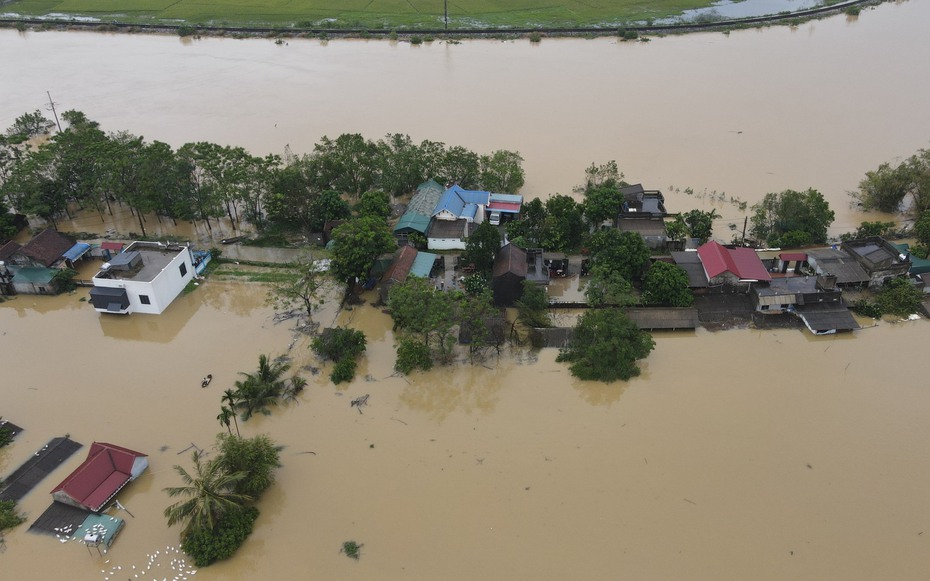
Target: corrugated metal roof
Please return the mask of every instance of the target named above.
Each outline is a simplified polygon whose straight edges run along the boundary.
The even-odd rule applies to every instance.
[[[90,250],[90,244],[82,242],[78,242],[67,251],[63,255],[63,257],[71,261],[77,260],[87,252]]]
[[[415,257],[412,265],[410,268],[409,275],[424,278],[428,278],[438,255],[425,252],[418,252]]]
[[[404,282],[409,274],[418,252],[413,246],[405,246],[399,250],[382,278],[382,282]]]
[[[443,186],[431,178],[418,186],[416,191],[407,207],[407,212],[413,212],[430,217],[443,194],[444,190]]]
[[[859,325],[846,306],[839,304],[818,303],[818,304],[805,305],[796,307],[796,312],[810,330],[817,333],[822,333],[832,331],[849,331],[859,329]]]
[[[49,284],[54,276],[59,271],[56,269],[37,267],[25,267],[9,266],[9,270],[13,275],[13,283],[24,283]]]
[[[91,447],[87,459],[57,486],[51,492],[62,492],[78,504],[96,512],[100,510],[131,478],[132,467],[136,458],[147,455],[108,443],[96,442]]]
[[[713,278],[725,272],[730,272],[742,280],[753,280],[768,281],[772,278],[753,249],[745,248],[737,248],[729,249],[712,240],[698,248],[697,252],[700,257],[708,278]]]
[[[403,230],[408,229],[425,234],[429,227],[430,217],[417,212],[408,210],[400,219],[397,224],[393,229],[393,233],[397,233]]]
[[[780,253],[778,256],[779,259],[786,262],[791,261],[807,261],[807,253]]]
[[[869,281],[869,276],[857,261],[843,250],[832,248],[810,249],[807,254],[816,264],[817,273],[836,275],[838,284],[848,284],[865,283]]]
[[[488,204],[490,194],[485,191],[480,191],[466,190],[457,185],[455,185],[445,191],[431,214],[433,217],[441,212],[446,211],[457,217],[464,217],[463,212],[467,204],[486,205]]]
[[[674,251],[670,253],[676,265],[682,268],[687,273],[689,281],[689,288],[706,288],[708,285],[708,280],[699,256],[696,252]]]

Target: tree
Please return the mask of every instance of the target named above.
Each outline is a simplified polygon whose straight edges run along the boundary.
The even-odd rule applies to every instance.
[[[450,354],[454,341],[452,330],[460,320],[458,314],[458,302],[464,299],[464,294],[457,291],[438,292],[427,280],[416,277],[410,277],[405,282],[391,286],[388,301],[388,305],[395,328],[418,335],[423,343],[435,349],[440,360],[445,361]]]
[[[359,134],[343,134],[333,140],[325,136],[315,146],[312,155],[318,162],[318,182],[322,189],[331,189],[357,197],[374,186],[377,178],[377,167],[378,149],[377,145]]]
[[[926,248],[930,248],[930,210],[922,212],[916,221],[913,228],[914,234],[920,244]]]
[[[164,510],[169,526],[179,523],[183,524],[181,536],[185,537],[194,531],[213,531],[218,521],[226,512],[236,509],[252,499],[248,496],[235,492],[236,484],[247,476],[245,472],[227,473],[218,460],[204,461],[200,451],[195,451],[192,456],[194,470],[192,474],[179,465],[173,466],[183,480],[183,486],[164,488],[170,498],[185,497],[187,499],[171,505]]]
[[[557,362],[569,362],[572,375],[584,380],[596,380],[610,383],[619,379],[625,381],[640,374],[636,361],[647,357],[655,345],[649,333],[642,331],[618,309],[612,308],[587,310],[579,320],[567,347],[563,348],[557,357]]]
[[[441,152],[441,165],[438,176],[446,183],[455,183],[466,189],[478,188],[481,183],[482,159],[478,154],[460,146],[453,146]],[[427,142],[421,145],[421,150],[424,150],[424,146]]]
[[[643,289],[643,299],[646,304],[661,304],[676,307],[689,307],[693,302],[693,294],[690,290],[687,273],[680,267],[674,264],[659,261],[652,264],[651,268],[646,272]]]
[[[389,218],[392,212],[389,195],[383,191],[379,190],[371,190],[363,194],[355,208],[355,212],[359,217],[366,216],[371,216],[383,219]]]
[[[327,222],[349,218],[351,215],[351,206],[341,196],[336,190],[325,190],[314,201],[311,208],[311,212],[313,217],[310,224],[312,231],[318,232],[323,230]]]
[[[596,264],[591,270],[590,277],[585,288],[585,301],[592,307],[609,306],[628,306],[634,304],[636,301],[632,293],[632,285],[619,271]]]
[[[523,158],[519,153],[505,150],[498,150],[487,156],[482,156],[480,166],[480,182],[483,189],[494,192],[509,193],[515,193],[523,186],[525,179],[525,173],[522,167]]]
[[[7,135],[15,141],[24,141],[42,135],[47,135],[54,126],[54,122],[46,118],[42,112],[38,109],[33,112],[28,112],[21,115],[15,119],[13,124],[7,131]]]
[[[593,163],[585,170],[585,183],[575,188],[575,192],[583,193],[591,189],[605,185],[609,185],[621,187],[628,185],[623,180],[624,174],[619,171],[618,165],[615,160],[611,160],[599,166]]]
[[[754,213],[751,219],[753,236],[774,246],[782,246],[782,238],[787,234],[795,232],[809,235],[808,243],[821,244],[827,241],[827,229],[834,219],[835,213],[829,209],[829,204],[817,190],[809,189],[803,192],[788,190],[778,193],[768,193],[762,202],[753,206]],[[791,234],[788,240],[795,243],[799,240],[803,240],[799,234]]]
[[[365,216],[348,221],[333,230],[334,247],[332,252],[331,271],[336,279],[347,283],[348,287],[347,291],[352,288],[354,281],[366,277],[375,259],[379,256],[396,248],[396,243],[388,226],[384,220],[369,216]]]
[[[704,244],[711,238],[713,229],[713,220],[720,217],[715,210],[707,211],[693,209],[680,216],[687,227],[690,237],[699,239],[700,244]]]
[[[429,345],[416,338],[408,336],[403,336],[400,340],[396,349],[396,357],[395,370],[405,375],[409,375],[414,369],[420,369],[424,371],[428,371],[432,368],[433,364]]]
[[[902,163],[895,167],[886,162],[881,164],[875,171],[866,172],[865,178],[859,183],[859,192],[854,193],[865,210],[871,210],[876,209],[883,212],[890,213],[897,211],[905,198],[911,190],[913,183],[911,169],[907,163]]]
[[[548,313],[549,305],[549,301],[544,287],[532,281],[523,280],[523,292],[520,299],[515,302],[517,310],[517,321],[529,328],[544,328],[552,326]]]
[[[542,243],[545,224],[548,213],[544,204],[539,198],[534,198],[523,205],[518,219],[508,222],[506,228],[508,238],[513,242],[520,238],[523,244],[516,244],[522,248],[539,247]]]
[[[250,438],[244,438],[227,434],[219,434],[217,438],[217,448],[219,452],[217,459],[223,470],[231,474],[242,472],[246,475],[235,483],[234,492],[256,499],[270,486],[275,482],[274,471],[281,466],[280,459],[280,452],[284,449],[265,435],[260,435]]]
[[[620,211],[625,198],[620,192],[619,186],[614,183],[605,183],[597,186],[592,186],[584,191],[584,214],[590,224],[596,227],[607,221],[613,223]]]
[[[218,521],[214,530],[193,530],[182,539],[181,547],[185,554],[189,556],[197,567],[205,567],[219,560],[223,560],[233,555],[251,533],[259,512],[257,508],[250,506],[233,508],[225,512]]]
[[[279,398],[284,395],[287,387],[286,382],[282,377],[291,366],[283,361],[270,361],[266,354],[260,354],[259,359],[259,366],[255,373],[240,372],[246,379],[235,382],[235,396],[234,409],[241,411],[242,420],[249,420],[255,413],[270,414],[268,408],[277,404]]]
[[[227,414],[230,414],[235,426],[237,435],[241,435],[240,434],[236,412],[239,397],[235,391],[231,389],[226,389],[221,399],[222,404],[221,409],[221,413],[217,419],[228,428],[229,423]],[[224,420],[220,418],[224,416]]]
[[[357,363],[357,357],[364,353],[366,346],[366,337],[362,331],[341,327],[336,327],[326,330],[312,341],[311,348],[317,355],[325,360],[335,361],[335,365],[330,377],[334,384],[350,381],[354,379]]]
[[[288,310],[296,304],[301,305],[307,314],[308,319],[312,321],[313,309],[320,306],[322,295],[329,282],[324,268],[319,261],[315,260],[313,254],[308,254],[297,259],[294,263],[292,269],[297,275],[293,277],[286,276],[271,284],[268,290],[268,302],[278,310]]]
[[[854,240],[867,237],[878,236],[887,238],[897,235],[897,224],[892,221],[885,222],[881,221],[862,221],[855,231],[842,234],[839,238],[844,241]],[[915,222],[915,231],[918,225]],[[930,226],[930,221],[927,225]]]
[[[616,271],[627,281],[639,280],[650,255],[649,250],[640,234],[630,232],[621,232],[613,228],[599,230],[590,236],[587,244],[591,252],[592,271],[597,267],[610,271]]]
[[[543,222],[539,244],[545,249],[555,251],[572,251],[578,247],[587,231],[583,218],[582,206],[571,197],[557,194],[547,199],[545,203],[545,210],[546,216]]]
[[[902,316],[907,316],[918,311],[924,296],[922,290],[916,286],[906,277],[899,277],[887,281],[875,300],[882,313]]]
[[[496,227],[486,221],[481,223],[467,239],[461,259],[464,264],[474,264],[476,273],[481,274],[484,278],[490,279],[494,262],[501,245],[501,235]]]

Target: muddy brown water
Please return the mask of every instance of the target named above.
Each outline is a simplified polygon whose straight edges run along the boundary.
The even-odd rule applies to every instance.
[[[262,498],[256,531],[233,560],[198,571],[196,579],[617,579],[923,579],[930,568],[930,508],[927,498],[930,392],[920,374],[927,322],[879,323],[852,335],[816,338],[797,330],[661,333],[640,377],[626,384],[604,385],[573,380],[551,350],[514,352],[476,367],[465,362],[405,379],[393,376],[393,336],[388,316],[370,304],[338,314],[329,306],[316,318],[362,328],[370,341],[355,381],[338,389],[304,367],[321,367],[288,322],[275,325],[261,285],[209,281],[159,316],[101,317],[80,299],[87,291],[54,298],[24,296],[0,305],[0,413],[27,429],[0,456],[0,474],[7,474],[54,436],[69,434],[79,442],[110,441],[150,454],[150,470],[119,497],[134,515],[105,557],[19,528],[8,535],[0,566],[4,579],[123,579],[158,549],[157,566],[139,578],[173,578],[165,548],[177,546],[177,529],[167,529],[161,510],[170,502],[161,489],[179,483],[172,465],[187,462],[191,442],[206,448],[220,428],[216,420],[221,392],[256,364],[258,353],[289,354],[310,385],[299,401],[242,425],[245,434],[268,433],[285,446],[277,484]],[[110,128],[126,128],[176,144],[196,138],[240,143],[258,152],[309,148],[320,134],[356,130],[374,136],[395,129],[480,149],[517,148],[527,157],[528,192],[567,191],[589,161],[617,157],[629,175],[653,184],[707,187],[758,196],[771,189],[815,185],[826,192],[844,219],[859,220],[839,202],[865,169],[925,145],[928,114],[919,96],[926,91],[926,36],[918,33],[930,7],[912,2],[869,10],[855,23],[836,18],[799,27],[657,40],[649,44],[617,45],[611,40],[410,46],[357,42],[288,42],[209,40],[183,44],[175,38],[0,32],[4,85],[0,116],[7,123],[21,111],[41,105],[41,92],[49,88],[62,106],[83,109]],[[82,449],[20,503],[32,521],[50,502],[48,491],[82,460]],[[358,563],[338,553],[347,539],[364,543]],[[367,392],[370,404],[359,414],[348,401]],[[207,390],[198,385],[208,372],[215,377]],[[385,82],[372,92],[373,74]]]

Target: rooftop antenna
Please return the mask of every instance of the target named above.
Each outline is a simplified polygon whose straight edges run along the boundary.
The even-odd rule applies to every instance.
[[[49,101],[49,105],[54,115],[56,124],[58,128],[60,134],[62,130],[60,123],[55,107],[55,104],[52,99],[48,90],[47,94]]]

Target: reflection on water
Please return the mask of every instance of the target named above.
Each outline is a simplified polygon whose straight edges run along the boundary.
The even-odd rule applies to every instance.
[[[921,579],[930,566],[924,531],[930,515],[923,484],[930,479],[930,390],[914,380],[927,336],[927,321],[896,324],[884,321],[853,335],[816,339],[798,330],[661,333],[638,379],[610,386],[576,381],[555,360],[556,350],[517,351],[479,367],[465,364],[404,378],[396,375],[390,318],[370,304],[337,314],[332,302],[313,317],[323,325],[346,324],[363,329],[370,340],[355,381],[335,389],[324,374],[303,373],[310,383],[298,401],[241,425],[244,435],[266,433],[285,446],[277,483],[262,501],[254,534],[234,559],[199,571],[196,579],[542,579],[672,579]],[[617,157],[628,173],[659,184],[711,184],[753,201],[767,190],[819,185],[837,206],[864,170],[924,145],[930,120],[921,100],[930,77],[900,72],[924,70],[928,3],[906,3],[872,9],[852,28],[839,18],[802,26],[802,36],[780,29],[662,39],[648,44],[611,45],[609,40],[530,43],[479,42],[421,47],[360,42],[292,42],[286,51],[266,41],[205,40],[183,46],[174,38],[0,32],[0,74],[17,82],[5,87],[0,117],[11,123],[41,86],[112,127],[174,142],[204,139],[243,143],[261,153],[287,143],[306,151],[321,133],[406,131],[479,149],[517,148],[527,157],[528,191],[567,190],[589,162]],[[179,484],[173,465],[189,465],[189,445],[208,448],[218,432],[219,397],[263,354],[289,353],[294,370],[319,365],[303,335],[295,341],[290,322],[274,324],[261,285],[208,282],[160,315],[106,322],[75,295],[18,298],[0,305],[0,413],[26,429],[0,456],[3,476],[56,435],[68,433],[78,442],[111,441],[150,454],[150,470],[119,497],[134,514],[106,557],[17,528],[7,536],[3,578],[100,580],[105,566],[141,564],[156,550],[177,545],[178,531],[164,526],[165,487]],[[80,452],[27,495],[20,506],[32,520],[51,502],[48,491],[82,460]],[[338,549],[349,538],[365,544],[360,562],[349,561]],[[474,100],[472,87],[490,85],[508,99]],[[371,400],[361,414],[348,401],[366,392]],[[839,220],[859,220],[856,211],[837,207]],[[206,390],[198,382],[209,372],[215,379]],[[378,82],[377,107],[368,87]]]
[[[501,148],[519,150],[525,159],[525,196],[570,193],[590,163],[616,159],[628,180],[666,191],[670,211],[721,208],[717,236],[729,241],[728,223],[741,224],[745,214],[736,205],[668,191],[668,187],[726,193],[752,205],[768,192],[814,187],[823,192],[837,216],[831,235],[850,231],[863,220],[885,219],[850,207],[848,195],[867,170],[906,157],[927,144],[930,111],[920,97],[930,92],[930,76],[905,72],[923,70],[928,40],[922,24],[930,18],[930,8],[924,1],[882,5],[866,11],[853,26],[840,16],[797,26],[659,38],[649,43],[618,42],[615,38],[547,40],[535,46],[528,42],[471,41],[453,45],[437,42],[413,48],[405,43],[293,40],[284,48],[268,40],[202,39],[184,45],[175,37],[46,32],[0,31],[0,76],[17,81],[6,85],[0,107],[0,126],[7,126],[24,111],[43,106],[48,88],[62,107],[83,110],[109,130],[123,129],[178,146],[193,140],[242,145],[255,154],[310,151],[321,136],[357,131],[374,140],[390,132],[409,133],[414,140],[432,139],[486,153]],[[79,229],[100,230],[99,218],[86,217]],[[494,94],[474,99],[474,87],[495,86]],[[202,223],[186,235],[195,240],[205,235]],[[138,232],[129,216],[118,229]],[[147,227],[157,231],[159,223],[151,218]]]

